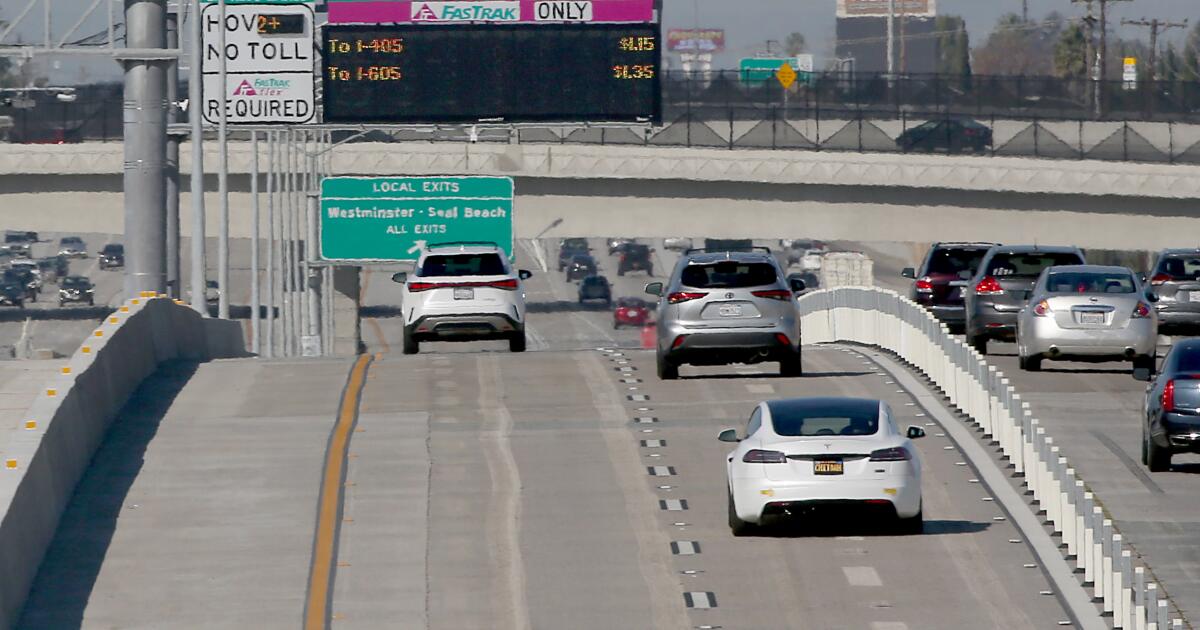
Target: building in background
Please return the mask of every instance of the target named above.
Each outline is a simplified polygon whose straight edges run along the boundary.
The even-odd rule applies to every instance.
[[[836,55],[839,60],[853,59],[853,65],[857,73],[882,73],[887,71],[887,19],[889,0],[837,0],[836,17]],[[935,21],[937,15],[936,0],[895,0],[894,33],[894,56],[896,72],[904,74],[924,74],[938,72],[938,37]]]

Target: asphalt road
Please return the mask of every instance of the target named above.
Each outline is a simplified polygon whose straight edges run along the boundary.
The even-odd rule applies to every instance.
[[[551,271],[530,281],[530,302],[557,305],[529,316],[540,343],[525,354],[510,354],[499,344],[425,344],[418,356],[399,355],[396,318],[378,317],[377,361],[370,367],[348,449],[331,608],[334,627],[475,628],[964,628],[1051,628],[1068,616],[1021,538],[956,449],[905,392],[860,354],[829,348],[805,348],[805,377],[780,379],[773,364],[685,370],[680,381],[662,382],[653,377],[653,353],[641,350],[637,331],[612,331],[610,313],[571,306],[573,287]],[[350,362],[240,360],[170,366],[148,382],[124,411],[77,492],[35,585],[21,627],[293,628],[304,610],[322,466]],[[727,529],[723,461],[729,446],[714,440],[719,429],[743,424],[754,404],[763,398],[820,394],[874,396],[889,401],[904,423],[925,425],[930,437],[916,442],[925,462],[926,535],[898,537],[879,525],[832,517],[734,540]],[[635,294],[644,279],[613,277],[620,295]],[[365,292],[382,300],[390,288],[375,273]]]

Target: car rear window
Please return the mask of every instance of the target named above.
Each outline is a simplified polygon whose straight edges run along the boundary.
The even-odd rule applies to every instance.
[[[644,308],[650,306],[646,301],[636,298],[627,298],[619,298],[617,301],[617,306],[628,308]]]
[[[742,288],[776,284],[777,276],[775,268],[770,263],[723,261],[714,263],[689,265],[682,271],[681,280],[683,285],[695,288]]]
[[[1164,257],[1159,263],[1156,274],[1165,274],[1176,280],[1188,280],[1200,278],[1200,257],[1192,256],[1173,255]]]
[[[772,411],[772,423],[777,434],[783,436],[864,436],[877,434],[879,427],[878,413],[877,409],[840,409],[835,413],[823,412],[816,410],[809,412],[792,411],[787,412]]]
[[[1132,275],[1128,273],[1070,272],[1057,272],[1047,275],[1047,287],[1050,292],[1061,293],[1110,293],[1123,294],[1134,293],[1136,288]]]
[[[563,240],[561,245],[563,249],[587,249],[588,245],[587,240],[583,238],[569,238]]]
[[[930,259],[926,270],[926,274],[957,274],[965,270],[973,275],[989,248],[945,248],[935,250]]]
[[[1013,277],[1037,277],[1046,267],[1084,264],[1085,261],[1077,254],[1070,252],[1039,252],[1035,253],[998,253],[988,263],[987,275]]]
[[[423,277],[489,275],[504,275],[506,271],[501,257],[495,253],[481,253],[477,254],[431,255],[425,259],[418,275]]]

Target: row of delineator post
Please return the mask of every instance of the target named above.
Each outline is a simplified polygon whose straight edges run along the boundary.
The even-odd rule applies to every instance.
[[[1135,561],[1133,551],[1104,512],[1103,507],[1076,472],[1058,446],[1002,372],[986,363],[983,356],[959,339],[919,305],[893,291],[862,287],[844,287],[807,294],[797,301],[802,314],[804,343],[846,341],[876,346],[892,352],[924,374],[946,395],[953,407],[970,418],[993,441],[1023,479],[1035,503],[1066,548],[1067,559],[1083,572],[1083,584],[1105,613],[1111,614],[1113,627],[1137,630],[1166,630],[1184,627],[1182,619],[1171,619],[1168,599],[1144,566]]]

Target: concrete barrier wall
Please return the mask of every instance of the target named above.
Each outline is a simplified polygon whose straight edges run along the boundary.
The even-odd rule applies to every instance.
[[[107,319],[65,364],[61,373],[47,383],[25,415],[24,427],[15,430],[3,452],[3,467],[0,476],[0,627],[12,627],[18,620],[43,557],[56,532],[58,521],[117,413],[146,378],[153,374],[162,362],[179,359],[198,361],[244,355],[241,329],[237,322],[205,319],[191,309],[164,298],[130,299]]]

